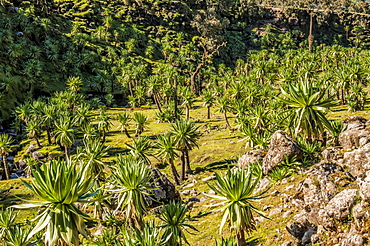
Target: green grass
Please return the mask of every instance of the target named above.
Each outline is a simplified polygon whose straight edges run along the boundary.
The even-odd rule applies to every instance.
[[[204,193],[209,192],[210,187],[201,179],[212,175],[216,172],[221,173],[234,166],[240,156],[246,152],[245,143],[241,134],[237,131],[231,132],[225,126],[225,122],[221,114],[213,107],[211,120],[206,120],[206,109],[200,106],[201,102],[197,101],[190,114],[192,120],[196,122],[202,135],[198,142],[199,147],[190,151],[191,166],[195,174],[177,188],[180,192],[186,189],[195,189],[198,194],[197,198],[202,199]],[[255,204],[258,208],[263,209],[267,204],[273,209],[278,207],[283,209],[282,214],[277,214],[268,219],[259,220],[256,231],[247,236],[258,240],[261,245],[277,245],[291,239],[285,228],[286,224],[298,211],[290,209],[293,213],[285,218],[281,216],[287,209],[283,208],[283,194],[294,195],[295,189],[285,190],[286,186],[297,185],[305,177],[301,175],[296,175],[287,179],[288,183],[279,183],[273,184],[266,197]],[[222,212],[211,212],[218,207],[209,208],[209,205],[219,203],[208,198],[201,202],[194,204],[188,214],[195,219],[190,223],[200,231],[187,235],[191,245],[214,245],[215,240],[234,235],[234,231],[225,226],[220,234],[219,227],[221,220]],[[117,130],[119,123],[115,119],[116,115],[124,111],[128,112],[131,116],[135,112],[140,111],[149,118],[149,125],[142,135],[150,137],[153,143],[157,135],[167,132],[172,128],[170,123],[158,123],[155,117],[155,109],[152,105],[133,110],[112,108],[106,112],[112,117],[112,126],[110,131],[107,135],[106,145],[110,146],[109,156],[105,160],[108,166],[113,162],[118,154],[126,153],[126,143],[133,141]],[[2,200],[1,206],[6,207],[20,201],[17,197],[25,199],[35,199],[32,195],[22,184],[20,180],[0,181],[0,190],[9,191],[6,199]],[[330,119],[342,120],[353,114],[348,112],[346,106],[338,106],[328,115]],[[62,153],[56,145],[48,146],[45,135],[41,142],[43,146],[40,151],[46,155],[51,152]],[[152,165],[157,167],[172,181],[172,175],[169,167],[161,164],[158,159],[152,158]],[[35,215],[36,211],[32,210],[27,211],[21,210],[19,220],[30,219]],[[364,111],[353,113],[370,119],[369,107],[368,103]],[[18,153],[17,160],[28,155],[24,150]],[[135,129],[131,120],[129,132],[133,137]],[[26,140],[22,144],[25,150],[33,140]],[[180,161],[176,160],[176,167],[180,172]],[[182,196],[182,200],[186,201],[193,196]],[[230,114],[230,123],[234,123],[235,118]],[[183,187],[191,183],[195,184],[189,188]],[[208,181],[211,185],[214,180]],[[270,211],[266,211],[267,216]],[[109,168],[105,169],[109,172]]]

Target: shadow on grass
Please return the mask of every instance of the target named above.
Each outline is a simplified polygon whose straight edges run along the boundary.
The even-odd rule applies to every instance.
[[[210,212],[203,213],[199,213],[197,216],[193,216],[194,219],[198,219],[206,216],[210,214],[212,214],[211,210]]]
[[[129,152],[129,150],[125,148],[117,147],[115,148],[110,148],[108,151],[108,155],[111,156],[115,156],[119,154],[128,154]]]
[[[25,200],[29,200],[34,196],[30,193],[31,194],[12,194],[12,189],[9,189],[9,191],[2,192],[0,195],[0,208],[6,208],[13,205],[20,203],[25,203],[24,199]]]
[[[215,170],[224,169],[230,168],[237,163],[237,159],[233,158],[234,159],[226,159],[222,161],[220,161],[214,162],[209,164],[204,167],[197,167],[195,170],[194,174],[198,174],[205,171],[211,171]]]
[[[246,241],[248,246],[254,246],[261,245],[263,244],[265,240],[261,238],[251,237],[249,238],[247,238]]]

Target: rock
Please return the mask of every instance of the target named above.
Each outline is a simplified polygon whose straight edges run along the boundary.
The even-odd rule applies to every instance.
[[[207,193],[210,195],[216,195],[216,192],[212,190],[211,190]]]
[[[321,224],[326,228],[330,228],[334,229],[336,222],[335,224],[334,220],[338,221],[342,221],[348,219],[348,215],[350,215],[352,207],[353,207],[358,190],[356,189],[346,189],[339,193],[332,199],[329,202],[325,207],[318,212],[317,218]]]
[[[370,171],[370,143],[369,143],[358,149],[354,150],[350,152],[346,152],[344,153],[343,164],[345,166],[347,166],[350,173],[355,176],[361,176],[368,171]]]
[[[284,242],[281,246],[293,246],[293,242],[289,241],[288,242]]]
[[[257,185],[254,191],[254,194],[258,194],[264,191],[268,188],[271,183],[271,181],[266,177],[262,179],[261,179]]]
[[[194,186],[194,183],[190,183],[190,184],[184,186],[183,188],[185,189],[190,188]]]
[[[365,245],[366,241],[367,241],[366,238],[359,234],[349,234],[345,239],[341,241],[340,245],[343,246],[361,246]]]
[[[284,212],[282,216],[284,218],[288,218],[286,217],[290,216],[293,212],[289,210],[285,212]]]
[[[185,190],[181,192],[182,195],[186,195],[185,196],[190,194],[190,190]]]
[[[152,176],[150,180],[150,184],[151,183],[153,188],[156,188],[156,190],[151,190],[147,193],[152,194],[151,198],[146,198],[146,200],[150,208],[154,208],[155,207],[160,206],[163,204],[167,204],[171,201],[177,201],[177,202],[181,201],[180,193],[176,190],[174,185],[156,168],[152,168],[151,170]]]
[[[370,202],[370,171],[368,171],[367,173],[366,171],[366,176],[364,180],[358,179],[359,193],[362,200],[366,202]]]
[[[200,202],[200,199],[199,199],[195,197],[191,197],[193,198],[189,198],[188,201],[189,202]]]
[[[213,175],[202,179],[202,181],[206,182],[210,180],[212,180],[216,178],[217,177]]]
[[[355,148],[359,148],[363,146],[369,142],[369,138],[368,137],[370,134],[370,130],[366,128],[366,122],[367,120],[361,117],[357,116],[351,116],[344,121],[345,124],[344,128],[345,130],[340,133],[339,138],[339,142],[341,146],[342,146],[344,150],[350,150]]]
[[[39,160],[45,157],[44,156],[40,151],[35,151],[33,152],[32,153],[32,158],[35,160]]]
[[[258,162],[262,162],[262,161],[265,156],[267,152],[267,150],[263,149],[256,149],[254,150],[248,151],[247,153],[240,157],[237,164],[239,168],[242,168],[247,166],[251,164],[252,163]]]
[[[322,151],[321,155],[322,155],[324,162],[329,163],[333,163],[331,162],[337,163],[341,158],[342,160],[344,156],[343,153],[343,148],[341,147],[329,147]]]
[[[37,146],[34,144],[30,144],[26,151],[28,153],[32,152],[37,149]]]
[[[361,231],[365,226],[365,222],[369,217],[369,212],[366,208],[365,210],[366,204],[363,203],[365,202],[361,202],[360,204],[356,204],[353,208],[352,210],[352,214],[354,219],[355,228],[359,231]]]
[[[282,213],[283,210],[280,208],[274,208],[276,209],[272,209],[269,214],[270,217],[276,214],[278,214]]]
[[[312,242],[311,238],[315,233],[316,235],[317,231],[316,227],[314,227],[310,228],[308,231],[307,230],[304,234],[301,240],[302,244],[305,245]]]
[[[358,189],[346,189],[339,193],[331,200],[330,201],[325,208],[329,216],[338,220],[342,220],[347,219],[354,204]]]
[[[304,236],[304,233],[310,228],[308,228],[300,223],[298,222],[289,222],[286,227],[286,230],[294,237],[300,239]]]
[[[262,164],[263,173],[266,174],[279,164],[286,159],[286,155],[290,158],[295,156],[298,160],[301,158],[303,153],[298,144],[287,134],[283,131],[279,130],[274,133],[271,138],[271,142],[268,150],[266,155],[263,159]]]

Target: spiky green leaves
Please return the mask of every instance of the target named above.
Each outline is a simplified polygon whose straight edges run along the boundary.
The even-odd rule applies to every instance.
[[[95,193],[89,193],[93,182],[93,178],[89,173],[86,168],[81,168],[68,160],[64,161],[59,160],[57,161],[52,160],[49,164],[44,165],[41,167],[35,166],[33,173],[34,178],[30,183],[26,181],[22,180],[26,187],[33,191],[40,201],[32,201],[28,204],[17,205],[12,207],[23,209],[26,208],[41,207],[43,208],[34,220],[38,222],[30,233],[29,238],[46,228],[44,235],[44,242],[48,245],[55,245],[60,239],[67,244],[79,245],[79,232],[86,237],[84,219],[88,219],[88,216],[80,211],[75,204],[77,202],[81,203],[90,202],[87,198],[92,197]]]
[[[255,229],[255,221],[252,212],[255,212],[261,215],[263,215],[261,211],[256,208],[253,204],[254,200],[264,198],[260,196],[254,196],[253,193],[261,177],[260,170],[249,167],[245,169],[228,170],[225,176],[222,177],[216,174],[216,186],[210,186],[211,189],[216,192],[216,195],[205,194],[208,196],[217,200],[223,201],[223,206],[218,209],[224,210],[223,217],[220,227],[220,233],[226,222],[229,221],[232,226],[235,226],[237,232],[242,231],[250,232]]]
[[[290,125],[295,127],[295,134],[302,132],[310,139],[317,138],[320,133],[324,131],[325,127],[330,130],[332,128],[330,123],[327,119],[325,115],[329,108],[337,105],[337,101],[335,101],[330,98],[326,98],[326,90],[320,90],[308,82],[308,80],[303,80],[296,85],[289,84],[286,90],[282,88],[281,90],[284,97],[278,98],[288,106],[293,116],[293,118]]]

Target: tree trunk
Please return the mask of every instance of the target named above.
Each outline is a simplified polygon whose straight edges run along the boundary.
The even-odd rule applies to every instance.
[[[102,138],[102,142],[105,143],[106,137],[106,132],[104,129],[103,131],[102,135],[103,134]]]
[[[187,148],[185,151],[185,157],[186,169],[187,169],[186,171],[190,173],[192,171],[190,165],[189,151]]]
[[[124,131],[127,137],[130,138],[131,138],[131,137],[128,132],[127,128],[125,128]]]
[[[179,178],[179,176],[173,162],[173,159],[172,158],[169,160],[171,168],[173,174],[174,180],[176,184],[176,185],[180,185]]]
[[[156,94],[154,94],[153,97],[155,103],[160,113],[162,113],[162,110],[160,102]]]
[[[186,106],[186,119],[189,120],[190,116],[190,111],[189,106]]]
[[[69,158],[69,150],[68,146],[64,146],[64,147],[66,158]]]
[[[52,144],[51,137],[51,132],[50,134],[51,130],[48,126],[46,130],[47,132],[48,144],[51,145]]]
[[[10,178],[10,174],[9,167],[7,163],[6,157],[4,154],[2,157],[4,168],[5,176],[6,180],[9,180]]]
[[[181,181],[184,181],[185,179],[185,157],[184,150],[181,150],[180,161],[181,159]]]
[[[229,123],[228,118],[225,110],[224,115],[224,116],[226,123],[227,128],[230,128],[228,129],[233,130]]]
[[[41,148],[41,145],[37,136],[34,137],[37,144],[38,148]]]
[[[175,75],[174,80],[174,117],[176,121],[178,118],[178,109],[177,94],[177,78]]]
[[[245,231],[241,230],[237,233],[236,237],[237,239],[237,246],[245,246],[247,245],[245,239],[244,232]]]
[[[210,108],[211,107],[207,106],[207,119],[210,119]]]

